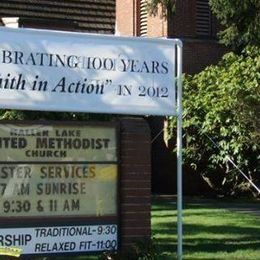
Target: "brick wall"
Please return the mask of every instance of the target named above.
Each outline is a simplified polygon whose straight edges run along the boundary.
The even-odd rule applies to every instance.
[[[201,37],[197,35],[196,30],[197,23],[196,18],[197,13],[196,12],[196,0],[177,0],[176,5],[176,10],[173,14],[169,14],[168,17],[168,36],[171,37],[188,38],[198,38]],[[215,39],[216,39],[217,32],[220,30],[220,24],[212,14],[209,16],[211,17],[210,22],[211,31],[207,38],[206,36],[204,40]]]
[[[151,204],[151,161],[150,130],[148,125],[144,119],[122,119],[120,124],[121,126],[121,146],[120,181],[119,188],[121,196],[120,199],[120,212],[121,230],[120,239],[122,248],[127,248],[133,241],[150,238],[151,234],[150,212]]]
[[[162,17],[162,11],[160,7],[158,10],[158,15],[156,16],[148,16],[147,31],[148,36],[151,37],[167,37],[168,35],[168,25],[167,18]]]
[[[219,29],[219,25],[214,17],[212,17],[211,24],[211,34],[207,37],[203,37],[196,35],[196,0],[177,0],[176,5],[176,12],[173,14],[168,14],[168,18],[166,20],[162,17],[160,8],[157,16],[148,16],[147,27],[147,37],[158,37],[179,38],[184,42],[183,55],[183,70],[185,73],[192,74],[197,73],[204,69],[207,66],[218,62],[222,56],[227,50],[216,41],[216,34]],[[125,36],[138,36],[138,7],[139,0],[126,0],[124,1],[116,0],[116,31],[118,35]]]
[[[183,72],[190,74],[194,74],[199,72],[203,70],[206,66],[217,63],[223,55],[227,50],[224,46],[220,45],[217,40],[217,33],[220,29],[220,26],[216,19],[212,14],[211,18],[210,29],[209,35],[202,36],[197,34],[196,29],[196,0],[177,0],[176,5],[176,13],[169,15],[168,24],[168,36],[171,38],[180,38],[183,42]]]
[[[190,74],[194,74],[199,72],[201,71],[207,66],[212,64],[216,64],[227,50],[224,46],[217,43],[217,41],[202,40],[188,39],[184,39],[183,42],[183,72]]]
[[[116,0],[116,34],[122,36],[139,36],[139,8],[140,0]],[[168,30],[167,28],[168,24],[167,20],[161,16],[161,10],[159,7],[159,11],[157,16],[148,16],[147,31],[149,37],[167,37]]]
[[[196,26],[195,17],[195,0],[177,0],[176,3],[176,12],[173,13],[175,14],[169,14],[168,20],[168,24],[169,28],[168,35],[170,37],[195,37],[195,30]]]
[[[136,27],[135,23],[136,19],[135,20],[136,13],[135,15],[136,1],[134,0],[123,0],[125,1],[120,0],[116,0],[116,28],[115,33],[120,36],[122,35],[127,36],[131,36],[135,35],[135,27]]]

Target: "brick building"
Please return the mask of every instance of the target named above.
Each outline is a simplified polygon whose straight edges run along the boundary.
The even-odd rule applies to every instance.
[[[164,18],[162,14],[162,8],[158,8],[158,15],[154,16],[148,14],[146,7],[146,0],[124,0],[126,1],[116,0],[116,34],[120,35],[156,37],[179,38],[183,41],[184,45],[183,62],[184,60],[184,72],[193,74],[199,72],[208,65],[217,62],[225,50],[217,41],[216,35],[219,29],[219,25],[216,19],[211,12],[208,4],[208,0],[176,0],[176,11],[173,13],[168,13]]]
[[[226,49],[217,42],[217,33],[220,27],[216,19],[212,14],[209,7],[208,0],[176,0],[175,13],[169,12],[164,17],[162,8],[159,7],[156,16],[150,15],[147,11],[147,5],[146,0],[116,0],[116,34],[123,36],[135,36],[175,38],[180,38],[183,42],[183,71],[189,74],[193,74],[202,70],[208,65],[216,63],[222,56]],[[172,155],[172,151],[165,142],[161,131],[164,127],[164,118],[152,117],[148,117],[152,133],[152,186],[154,192],[172,193],[176,192],[176,164],[175,160],[176,156]],[[185,171],[184,174],[184,192],[189,193],[198,193],[205,189],[200,179],[195,180],[194,177]],[[196,184],[191,186],[190,183]]]

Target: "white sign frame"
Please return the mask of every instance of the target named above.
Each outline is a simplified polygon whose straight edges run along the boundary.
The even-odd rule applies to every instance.
[[[90,98],[87,101],[77,95],[72,99],[67,96],[53,95],[43,92],[48,92],[49,82],[46,80],[40,78],[41,75],[46,76],[47,71],[43,71],[42,74],[37,75],[37,70],[31,75],[29,79],[24,79],[20,75],[20,82],[35,82],[35,90],[46,87],[46,91],[37,91],[25,88],[21,90],[21,85],[16,92],[11,89],[11,85],[12,75],[8,76],[8,71],[2,69],[2,65],[0,60],[0,71],[6,73],[5,78],[0,79],[1,83],[0,88],[0,108],[5,109],[16,109],[48,111],[62,111],[124,114],[141,115],[172,115],[177,117],[177,208],[178,212],[177,219],[178,238],[177,255],[178,260],[182,259],[182,78],[182,42],[178,39],[156,39],[92,35],[83,33],[62,32],[21,29],[0,28],[0,51],[3,47],[8,47],[8,42],[15,38],[14,45],[20,48],[25,45],[37,50],[39,46],[32,43],[34,39],[40,39],[40,43],[48,49],[55,39],[54,44],[56,48],[62,46],[62,42],[67,42],[67,47],[71,47],[71,39],[77,43],[88,44],[88,40],[94,49],[99,42],[106,48],[112,44],[121,43],[115,48],[121,48],[122,52],[118,53],[116,57],[120,55],[127,60],[128,56],[134,54],[139,53],[143,57],[147,57],[143,61],[154,55],[159,53],[169,60],[163,60],[171,62],[167,70],[168,77],[165,78],[160,75],[159,79],[154,75],[151,77],[136,77],[136,81],[130,80],[134,73],[138,73],[134,64],[130,77],[128,74],[129,85],[118,81],[112,77],[103,77],[103,85],[115,85],[106,97],[102,99]],[[145,92],[149,98],[139,99],[140,95],[136,93],[136,85],[138,90],[139,86],[145,86]],[[162,97],[165,86],[168,90],[168,95],[162,101]],[[121,102],[114,98],[114,93],[120,93]],[[155,87],[155,92],[153,91],[148,95],[148,87]],[[19,74],[16,70],[16,77],[13,82],[19,82]],[[4,80],[9,77],[9,86],[4,86]],[[164,63],[159,63],[161,72],[166,72],[162,65]],[[10,62],[14,66],[14,70],[20,67]],[[135,92],[134,99],[128,99]],[[139,79],[141,84],[134,85]],[[144,70],[148,70],[145,65],[143,65]],[[132,93],[132,87],[135,87],[135,91]],[[14,83],[12,88],[18,87]],[[70,101],[74,101],[74,105],[71,105]],[[160,98],[152,96],[157,94]],[[18,61],[21,54],[18,53]],[[154,67],[153,71],[158,71]],[[5,89],[4,96],[2,90]],[[156,59],[152,59],[156,63]],[[43,84],[47,81],[47,85]],[[62,85],[58,88],[62,89]],[[170,50],[165,52],[166,49]]]

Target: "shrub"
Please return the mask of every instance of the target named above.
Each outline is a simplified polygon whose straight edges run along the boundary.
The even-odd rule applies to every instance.
[[[141,240],[137,241],[131,246],[127,249],[126,249],[121,252],[117,252],[113,253],[110,252],[106,252],[98,259],[103,260],[153,260],[157,259],[158,254],[156,245],[156,241],[153,239],[143,239],[145,240]]]
[[[204,179],[215,191],[225,194],[235,194],[249,188],[248,184],[231,165],[228,156],[236,163],[241,170],[245,172],[250,179],[260,184],[260,176],[257,175],[257,161],[260,158],[259,153],[260,135],[259,131],[260,105],[260,47],[252,46],[247,48],[239,55],[230,52],[224,56],[218,65],[208,67],[199,74],[193,76],[185,75],[184,80],[183,103],[184,110],[183,115],[184,120],[183,124],[184,134],[184,162],[202,175]],[[174,118],[169,118],[170,133],[174,133],[174,129],[176,124]],[[214,142],[218,145],[220,149],[216,148],[208,137],[212,138]]]

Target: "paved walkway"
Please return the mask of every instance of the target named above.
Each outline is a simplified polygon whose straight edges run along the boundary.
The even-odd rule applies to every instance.
[[[208,203],[216,202],[220,208],[221,207],[222,207],[229,210],[247,214],[251,214],[255,216],[259,216],[260,218],[260,200],[256,200],[253,202],[247,202],[243,200],[240,203],[238,198],[237,201],[230,201],[223,199],[224,200],[218,199],[214,200],[214,199],[201,198],[191,197],[184,197],[184,203],[193,204],[201,204],[202,206]],[[155,199],[167,201],[176,203],[177,199],[176,195],[154,195],[153,198]]]
[[[228,209],[232,211],[234,211],[242,213],[251,214],[260,217],[260,201],[258,206],[256,203],[252,204],[242,204],[230,203],[230,205],[226,207]]]

